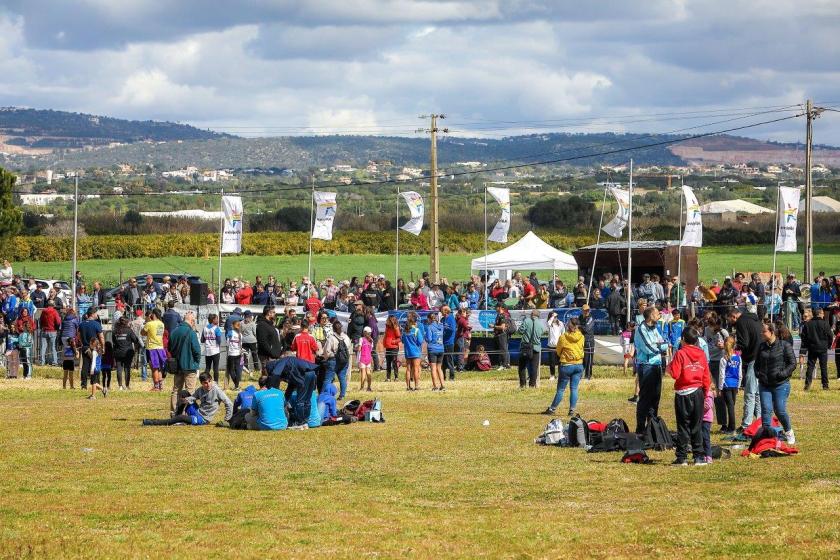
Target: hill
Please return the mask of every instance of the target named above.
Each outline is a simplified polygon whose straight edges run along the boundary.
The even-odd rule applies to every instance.
[[[786,163],[804,165],[805,149],[803,144],[785,144],[740,137],[722,135],[689,140],[669,147],[670,152],[689,163],[704,164],[722,163],[727,164],[754,162],[763,164]],[[814,146],[814,162],[832,166],[840,166],[840,149],[827,146]]]
[[[191,126],[169,122],[124,120],[110,117],[60,111],[6,107],[0,109],[0,151],[23,154],[44,154],[59,149],[78,149],[107,146],[116,143],[129,143],[148,141],[200,140],[226,136],[213,132],[199,129]]]

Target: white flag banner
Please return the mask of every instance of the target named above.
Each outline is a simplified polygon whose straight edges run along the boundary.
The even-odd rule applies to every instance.
[[[686,219],[682,242],[682,246],[689,247],[702,247],[702,222],[700,208],[698,201],[692,189],[688,186],[682,186],[685,199],[686,209]]]
[[[800,189],[793,187],[783,187],[779,186],[779,198],[777,210],[781,215],[778,216],[779,229],[776,244],[776,250],[780,252],[797,252],[797,242],[796,235],[800,197]]]
[[[337,207],[336,198],[336,193],[332,192],[313,191],[316,208],[315,217],[312,235],[312,239],[332,240],[332,229]]]
[[[508,239],[508,234],[510,226],[510,191],[508,188],[488,187],[487,191],[499,204],[501,208],[501,215],[493,230],[488,238],[489,241],[501,243],[506,243]]]
[[[222,201],[223,217],[222,244],[221,253],[240,253],[242,240],[242,228],[243,208],[241,196],[223,196]]]
[[[613,220],[603,227],[603,231],[616,238],[621,238],[623,235],[623,230],[628,223],[630,215],[629,205],[630,203],[630,196],[629,191],[615,187],[608,187],[615,198],[618,205],[617,212]]]
[[[424,218],[424,204],[422,196],[418,193],[413,191],[400,192],[405,200],[409,208],[411,215],[411,219],[400,228],[415,235],[420,235],[423,226]]]

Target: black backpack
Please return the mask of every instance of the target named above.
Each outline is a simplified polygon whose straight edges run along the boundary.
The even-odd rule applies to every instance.
[[[651,414],[648,418],[644,436],[644,442],[647,447],[660,451],[673,448],[674,446],[672,435],[664,421],[660,416],[655,416]]]
[[[601,441],[592,446],[588,451],[594,452],[626,451],[629,449],[642,449],[641,440],[634,434],[628,434],[629,429],[626,423],[623,419],[618,418],[610,421],[601,436]]]
[[[568,433],[568,445],[572,447],[585,447],[591,444],[589,427],[587,422],[582,419],[579,415],[576,415],[569,420]]]
[[[343,339],[344,338],[339,338],[338,347],[335,354],[336,368],[339,372],[347,364],[349,363],[349,351]]]

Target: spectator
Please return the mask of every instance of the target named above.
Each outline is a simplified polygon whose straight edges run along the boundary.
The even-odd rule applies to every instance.
[[[385,349],[386,367],[386,382],[390,381],[392,372],[393,371],[394,382],[398,380],[399,371],[398,362],[398,358],[401,334],[401,330],[396,316],[390,315],[386,321],[385,332],[383,340],[383,345]],[[453,328],[453,353],[454,351],[454,326]],[[454,324],[454,317],[449,314],[452,319],[453,326]],[[448,306],[443,308],[448,311]]]
[[[347,374],[352,364],[352,355],[350,351],[352,347],[352,343],[348,336],[342,332],[342,324],[338,321],[333,321],[332,328],[334,334],[338,339],[338,344],[335,353],[336,362],[335,369],[339,382],[340,395],[338,400],[342,400],[345,398],[347,386]]]
[[[606,301],[606,307],[610,323],[610,334],[617,335],[623,331],[626,312],[627,301],[622,290],[618,288],[616,281],[613,281],[611,285],[612,289]]]
[[[795,436],[787,409],[787,402],[790,391],[790,378],[796,366],[796,357],[792,347],[789,343],[778,338],[778,328],[773,324],[763,324],[762,329],[762,340],[756,352],[755,367],[761,400],[761,418],[763,427],[770,428],[773,414],[777,417],[783,428],[788,445],[795,445]]]
[[[42,309],[39,319],[39,325],[41,333],[40,358],[41,365],[59,365],[56,348],[56,341],[61,325],[62,320],[59,314],[55,309],[53,302],[47,302],[46,306]],[[46,361],[47,354],[49,351],[50,361]]]
[[[195,315],[191,310],[184,315],[184,320],[169,336],[169,349],[176,366],[176,370],[172,372],[174,379],[170,405],[173,412],[175,411],[178,403],[178,394],[183,389],[190,391],[195,390],[197,370],[200,366],[201,352],[201,347],[195,331]],[[225,420],[229,420],[231,412],[228,399],[227,403],[228,413]],[[153,324],[154,320],[146,325]]]
[[[225,337],[227,341],[227,357],[225,371],[225,380],[224,389],[227,390],[228,386],[228,380],[233,380],[234,390],[238,390],[241,379],[242,367],[242,346],[240,328],[241,322],[237,316],[230,325],[230,329],[225,332]]]
[[[644,435],[648,416],[657,416],[661,397],[663,354],[667,353],[668,344],[656,328],[660,317],[660,312],[655,306],[645,307],[643,322],[637,325],[634,335],[633,342],[635,350],[637,375],[639,380],[639,393],[636,411],[636,435]]]
[[[181,316],[175,309],[176,301],[170,300],[167,305],[167,308],[164,312],[162,318],[165,330],[170,333],[174,331],[182,322]]]
[[[457,336],[457,322],[453,314],[451,309],[448,305],[444,305],[441,309],[441,313],[442,317],[441,322],[443,326],[443,338],[444,350],[441,383],[448,373],[448,377],[450,381],[454,381],[456,372],[455,361],[455,344]]]
[[[595,332],[594,334],[595,322],[591,314],[589,305],[584,304],[582,308],[582,314],[580,318],[580,329],[584,337],[584,343],[583,374],[584,378],[588,380],[592,378],[593,365],[594,361],[595,339]]]
[[[420,362],[422,347],[424,336],[420,328],[417,323],[418,317],[416,313],[410,312],[407,317],[406,326],[402,333],[402,340],[406,362],[406,380],[407,390],[412,391],[419,390],[420,368]]]
[[[510,369],[510,356],[508,348],[510,334],[514,331],[514,328],[509,313],[503,304],[499,303],[496,307],[497,314],[494,322],[493,331],[497,349],[499,352],[499,370]]]
[[[743,386],[744,394],[744,411],[740,431],[746,428],[752,423],[753,419],[761,416],[761,403],[759,399],[758,386],[755,370],[756,352],[761,341],[762,331],[762,325],[757,316],[755,304],[748,304],[746,313],[741,313],[736,307],[729,311],[730,324],[734,325],[737,343],[736,347],[741,353],[742,365],[744,382]]]
[[[676,449],[676,458],[673,464],[679,466],[687,465],[686,460],[690,446],[695,466],[708,465],[703,442],[702,424],[706,399],[711,387],[711,376],[707,360],[703,352],[697,345],[699,334],[692,326],[682,332],[682,343],[668,368],[669,374],[674,378],[675,408],[678,432],[678,439]]]
[[[95,339],[99,341],[97,348],[99,355],[101,355],[105,340],[101,324],[97,318],[97,313],[95,308],[90,307],[79,327],[79,332],[81,344],[81,348],[87,350],[91,349],[91,341]],[[93,353],[89,351],[82,351],[81,385],[82,389],[87,388],[88,377],[93,368],[90,360]]]
[[[559,318],[556,312],[552,311],[548,315],[546,323],[548,328],[547,348],[546,348],[550,374],[550,380],[555,380],[555,369],[559,369],[559,357],[557,351],[557,345],[560,338],[566,330],[565,325]]]
[[[556,392],[553,400],[549,407],[543,413],[547,415],[553,415],[562,400],[563,394],[567,385],[570,385],[569,417],[574,415],[578,397],[578,385],[583,373],[584,345],[584,337],[579,327],[579,322],[577,318],[573,318],[568,321],[568,326],[556,341],[556,355],[559,360],[559,369]],[[551,323],[548,327],[551,331]]]
[[[539,363],[541,351],[541,339],[544,332],[544,328],[539,318],[539,311],[533,310],[530,315],[523,320],[517,332],[521,335],[519,359],[518,371],[520,388],[524,388],[527,382],[528,386],[532,387],[536,387],[539,374]]]
[[[4,287],[8,286],[13,282],[14,276],[13,269],[10,262],[5,258],[2,263],[2,268],[0,268],[0,286]]]
[[[310,326],[308,322],[304,322],[301,326],[301,330],[294,338],[290,349],[296,353],[297,358],[313,364],[316,364],[316,356],[320,354],[322,350],[321,346],[309,332]]]
[[[274,323],[276,314],[274,306],[267,305],[263,309],[262,315],[258,318],[256,329],[258,356],[261,364],[266,370],[269,361],[279,359],[283,355],[284,347]]]
[[[116,366],[118,385],[120,391],[130,389],[131,371],[132,363],[135,355],[140,349],[142,344],[132,329],[127,316],[123,315],[119,319],[114,326],[112,331],[113,349],[113,356]]]
[[[261,367],[259,357],[256,333],[256,328],[257,324],[254,319],[254,315],[250,310],[246,310],[243,315],[244,319],[240,326],[240,330],[242,339],[243,355],[243,365],[246,358],[250,361],[249,372],[261,372]],[[258,289],[263,289],[261,284]]]
[[[828,322],[824,317],[825,313],[822,308],[817,308],[812,319],[810,313],[806,313],[806,319],[800,331],[801,344],[800,349],[800,363],[804,363],[807,354],[807,365],[804,390],[809,391],[813,380],[816,363],[819,362],[822,387],[825,391],[829,389],[828,366],[828,349],[832,346],[833,337]]]
[[[152,391],[162,391],[163,386],[162,373],[166,365],[167,358],[163,343],[165,328],[163,323],[160,319],[160,313],[157,309],[153,309],[149,312],[147,320],[143,328],[142,333],[146,338],[147,360],[152,370],[152,378],[153,384]]]

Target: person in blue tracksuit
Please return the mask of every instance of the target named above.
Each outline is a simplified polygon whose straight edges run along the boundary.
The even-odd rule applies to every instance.
[[[449,381],[454,381],[455,377],[455,346],[457,327],[457,322],[450,306],[443,306],[441,309],[443,329],[443,341],[444,349],[443,368],[441,381],[445,378],[448,370]]]
[[[418,315],[414,312],[410,312],[407,317],[406,326],[402,331],[401,338],[403,344],[406,361],[406,380],[407,390],[411,391],[419,389],[420,368],[420,361],[424,337],[422,328],[418,323]]]
[[[437,312],[433,311],[429,313],[427,326],[425,334],[425,339],[427,346],[427,353],[433,387],[432,391],[444,391],[443,381],[442,366],[444,351],[444,325],[439,321]]]

